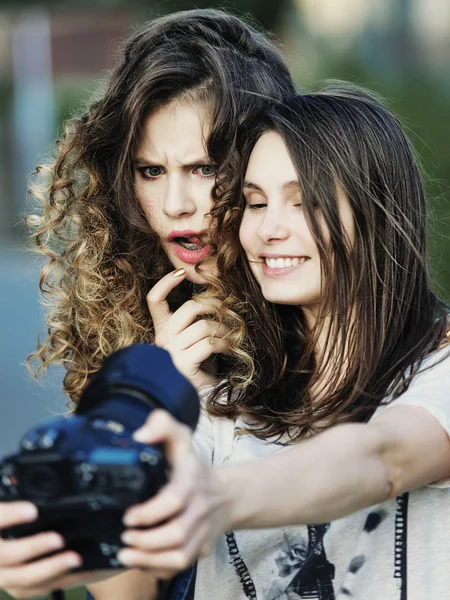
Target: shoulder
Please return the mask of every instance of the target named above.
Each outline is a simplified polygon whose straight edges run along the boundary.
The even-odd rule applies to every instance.
[[[446,344],[435,351],[431,353],[423,359],[416,373],[411,382],[410,388],[413,389],[426,383],[428,384],[433,382],[438,387],[447,382],[450,378],[450,344]]]
[[[375,412],[372,419],[377,417],[390,407],[401,406],[412,406],[424,409],[433,416],[450,435],[450,344],[426,356],[422,362],[417,372],[411,381],[407,389],[402,394],[395,398],[388,397]]]

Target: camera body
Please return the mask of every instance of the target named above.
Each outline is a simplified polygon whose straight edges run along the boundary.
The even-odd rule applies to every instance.
[[[7,539],[18,538],[44,531],[57,531],[64,537],[67,549],[73,549],[83,557],[82,570],[90,570],[120,567],[116,554],[122,546],[120,536],[124,528],[122,519],[125,509],[153,497],[168,480],[169,468],[162,448],[157,445],[146,445],[133,440],[132,433],[144,423],[151,410],[158,407],[167,409],[177,418],[194,429],[198,420],[199,408],[198,396],[192,386],[176,369],[166,351],[151,345],[135,345],[116,353],[107,359],[82,396],[75,414],[71,416],[52,418],[28,431],[23,438],[18,452],[5,458],[0,465],[0,501],[29,500],[37,506],[39,514],[37,521],[4,529],[1,535]]]

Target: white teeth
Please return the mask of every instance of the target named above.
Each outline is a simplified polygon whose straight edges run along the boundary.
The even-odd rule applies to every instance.
[[[286,268],[298,265],[306,261],[306,257],[282,258],[274,258],[264,257],[266,264],[269,268]]]

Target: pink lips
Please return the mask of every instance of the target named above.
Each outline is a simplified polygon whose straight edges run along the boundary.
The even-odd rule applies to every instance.
[[[200,236],[200,232],[191,230],[173,230],[168,236],[168,241],[172,246],[178,257],[184,262],[190,264],[195,264],[205,259],[211,254],[212,250],[211,246],[207,245],[195,250],[190,250],[182,246],[177,242],[177,238],[189,238],[190,243],[203,244]]]

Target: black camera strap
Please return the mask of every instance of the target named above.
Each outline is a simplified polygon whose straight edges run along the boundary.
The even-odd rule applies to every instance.
[[[52,591],[51,596],[51,600],[64,600],[65,596],[64,591],[60,589],[61,590],[56,590]]]

